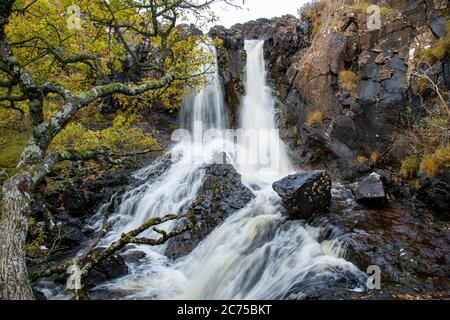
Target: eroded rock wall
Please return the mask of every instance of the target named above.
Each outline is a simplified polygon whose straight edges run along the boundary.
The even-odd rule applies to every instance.
[[[421,0],[405,1],[385,1],[381,5],[381,28],[377,30],[368,30],[368,21],[371,15],[366,12],[365,7],[350,0],[331,1],[322,13],[322,26],[316,34],[312,32],[312,21],[306,17],[300,20],[293,16],[284,16],[280,18],[258,20],[236,25],[229,29],[214,26],[209,36],[222,38],[225,47],[219,52],[219,63],[226,91],[226,97],[235,126],[240,103],[239,98],[246,91],[243,82],[245,62],[244,40],[249,39],[264,39],[269,79],[278,99],[279,121],[282,137],[289,143],[295,159],[304,167],[336,169],[333,172],[346,178],[357,170],[364,172],[373,168],[373,163],[363,168],[355,161],[359,157],[369,158],[374,154],[379,154],[396,165],[408,151],[408,145],[393,147],[397,124],[407,112],[421,113],[418,100],[411,92],[410,79],[415,69],[419,52],[423,49],[431,46],[445,33],[449,9],[446,1]],[[343,89],[339,82],[342,71],[348,71],[356,75],[353,92]],[[448,71],[450,65],[448,59],[438,67],[443,85],[449,86]],[[319,121],[310,121],[313,113],[320,113]],[[379,3],[379,1],[364,1],[366,5]]]

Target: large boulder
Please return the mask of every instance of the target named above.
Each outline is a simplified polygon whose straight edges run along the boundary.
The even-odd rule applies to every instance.
[[[273,184],[273,188],[279,195],[282,199],[283,206],[287,209],[289,215],[294,218],[301,219],[306,219],[310,218],[316,213],[322,212],[329,206],[331,198],[331,179],[326,171],[314,171],[310,172],[303,172],[291,175]]]
[[[375,205],[382,206],[386,204],[387,196],[384,186],[382,178],[380,175],[374,172],[368,176],[359,181],[354,184],[354,192],[356,200],[359,203],[369,205]]]
[[[236,171],[232,165],[224,164],[213,164],[205,167],[205,177],[200,191],[196,200],[190,209],[195,213],[197,220],[197,224],[193,230],[181,236],[174,239],[169,243],[165,253],[168,256],[175,259],[187,255],[209,234],[227,218],[235,212],[245,207],[254,197],[253,193],[247,187],[243,185],[240,174]]]

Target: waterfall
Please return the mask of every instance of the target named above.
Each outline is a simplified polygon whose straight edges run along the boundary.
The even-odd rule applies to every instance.
[[[209,82],[197,93],[194,92],[184,103],[184,105],[181,111],[181,123],[183,128],[190,130],[191,133],[195,141],[199,142],[205,131],[212,129],[223,130],[227,129],[227,114],[224,102],[223,92],[221,86],[217,64],[217,55],[215,47],[209,46],[215,57],[215,64],[214,69],[209,78]],[[205,68],[204,72],[208,72],[210,68]]]
[[[279,137],[274,120],[274,100],[270,89],[267,85],[265,63],[263,55],[263,41],[246,41],[245,48],[247,52],[246,85],[246,95],[243,100],[240,122],[243,131],[237,147],[237,168],[245,183],[254,191],[257,198],[246,207],[229,218],[219,227],[189,255],[175,264],[175,268],[184,274],[188,279],[178,298],[189,299],[277,299],[302,298],[301,286],[310,286],[328,276],[332,276],[336,268],[353,269],[355,267],[340,257],[341,249],[338,243],[332,242],[319,243],[317,239],[320,233],[320,229],[305,226],[298,222],[283,224],[285,220],[281,214],[280,199],[272,188],[272,183],[292,172],[292,166],[289,160],[286,147]],[[255,154],[253,141],[247,144],[249,138],[254,138],[256,132],[257,149],[255,160],[250,156]]]
[[[338,242],[328,241],[318,242],[321,229],[309,226],[300,221],[287,222],[283,215],[279,196],[272,190],[272,183],[294,171],[289,159],[286,147],[279,137],[274,120],[274,99],[267,83],[262,41],[246,41],[245,47],[248,58],[246,72],[246,95],[242,101],[240,120],[241,131],[236,141],[224,135],[205,141],[199,138],[208,128],[224,132],[227,126],[226,114],[221,87],[217,71],[211,76],[209,83],[187,102],[182,114],[181,124],[194,135],[194,139],[177,143],[170,151],[173,163],[164,173],[156,177],[151,177],[151,173],[161,166],[162,159],[135,174],[143,181],[141,185],[123,195],[119,206],[112,218],[113,232],[104,240],[103,245],[110,243],[119,237],[121,233],[134,229],[151,217],[169,214],[181,214],[193,203],[203,182],[204,175],[202,167],[212,161],[218,152],[227,152],[232,163],[242,176],[242,181],[255,193],[255,198],[244,208],[231,216],[196,247],[191,254],[174,262],[164,256],[164,248],[139,246],[133,250],[144,251],[148,256],[129,266],[131,275],[103,284],[97,288],[109,291],[114,298],[133,299],[283,299],[302,298],[302,288],[309,288],[327,277],[334,277],[338,269],[357,271],[354,266],[341,257],[342,250]]]
[[[274,119],[274,100],[271,89],[266,83],[267,73],[265,67],[265,62],[263,52],[264,41],[253,40],[245,42],[245,49],[247,53],[246,80],[245,87],[246,91],[246,95],[243,100],[239,121],[242,132],[239,143],[241,147],[238,156],[238,169],[244,176],[247,181],[253,180],[260,180],[266,178],[270,184],[292,172],[293,168],[290,162],[285,144],[281,141]]]

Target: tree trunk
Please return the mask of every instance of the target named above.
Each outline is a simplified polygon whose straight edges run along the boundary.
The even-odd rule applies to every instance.
[[[20,173],[9,179],[3,186],[3,195],[0,205],[0,300],[34,300],[34,295],[29,283],[26,262],[25,246],[28,227],[28,221],[31,210],[30,190],[32,183],[30,175],[24,173]]]

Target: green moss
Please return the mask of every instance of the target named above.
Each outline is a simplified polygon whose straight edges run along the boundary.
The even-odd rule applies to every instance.
[[[448,19],[447,22],[447,34],[443,37],[439,39],[437,41],[435,46],[425,50],[421,52],[420,57],[424,60],[428,62],[433,63],[437,61],[443,61],[450,53],[450,19]]]
[[[22,131],[11,129],[2,129],[1,132],[0,155],[0,168],[4,168],[9,175],[14,175],[17,171],[16,167],[19,160],[24,149],[28,143],[30,137],[30,133],[26,131],[20,132]]]
[[[416,177],[420,167],[421,161],[422,160],[418,157],[414,156],[409,156],[403,160],[401,167],[401,172],[400,172],[403,177],[407,179],[414,178]]]
[[[448,34],[446,37],[439,39],[434,47],[425,50],[421,52],[420,57],[426,61],[433,63],[437,61],[443,61],[450,53],[450,37]]]

